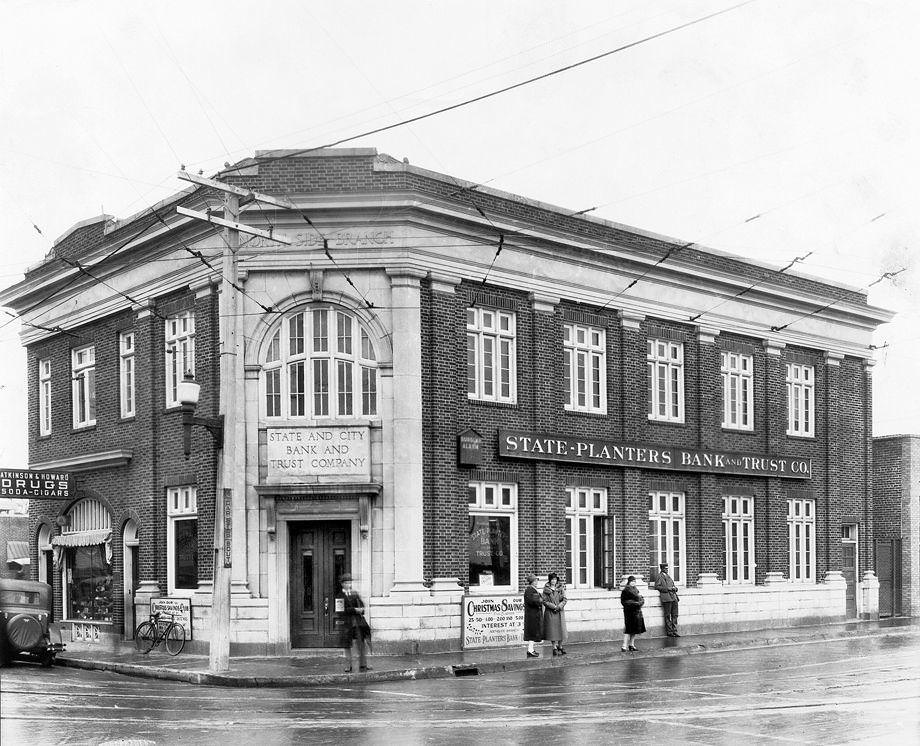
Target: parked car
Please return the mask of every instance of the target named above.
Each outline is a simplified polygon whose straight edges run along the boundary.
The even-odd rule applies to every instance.
[[[44,666],[51,666],[57,654],[64,650],[60,629],[57,625],[50,623],[51,611],[51,586],[44,582],[10,579],[0,579],[0,665],[8,665],[13,659],[21,657],[39,661]]]

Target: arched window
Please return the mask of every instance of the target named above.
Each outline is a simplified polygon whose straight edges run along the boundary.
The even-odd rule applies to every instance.
[[[377,358],[369,334],[352,314],[330,306],[312,306],[285,315],[272,334],[263,354],[263,405],[266,418],[304,419],[372,417],[377,416]]]
[[[63,555],[65,601],[64,605],[66,618],[78,620],[113,621],[113,576],[110,514],[102,503],[93,499],[83,499],[73,505],[67,515],[67,522],[60,536],[52,537],[51,542],[56,552]]]

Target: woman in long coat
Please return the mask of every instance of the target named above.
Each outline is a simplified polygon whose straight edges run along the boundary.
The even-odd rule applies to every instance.
[[[566,638],[565,614],[564,609],[567,602],[564,587],[558,583],[558,574],[550,573],[543,591],[543,601],[544,609],[543,630],[544,638],[553,642],[553,655],[566,655],[562,643]]]
[[[527,574],[525,578],[528,584],[524,592],[524,639],[527,643],[527,657],[539,657],[539,653],[534,650],[534,643],[543,641],[543,600],[536,586],[536,577],[532,574]]]
[[[644,599],[641,595],[636,585],[635,576],[629,576],[626,585],[621,593],[621,603],[623,607],[624,619],[624,637],[621,651],[636,651],[637,649],[634,644],[636,635],[644,633],[646,629],[641,608],[644,604]]]

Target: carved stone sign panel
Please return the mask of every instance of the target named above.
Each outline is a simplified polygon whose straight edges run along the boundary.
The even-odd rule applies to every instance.
[[[271,428],[267,430],[267,480],[274,483],[295,482],[330,476],[349,476],[366,480],[370,478],[370,455],[369,428],[365,426],[329,426]]]

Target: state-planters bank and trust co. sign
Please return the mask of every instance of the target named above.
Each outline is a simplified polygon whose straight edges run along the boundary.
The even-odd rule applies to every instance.
[[[675,471],[765,476],[792,479],[810,479],[812,475],[812,459],[774,455],[722,451],[618,442],[607,440],[523,431],[498,430],[499,455],[507,458],[558,461],[616,467],[627,467]]]

